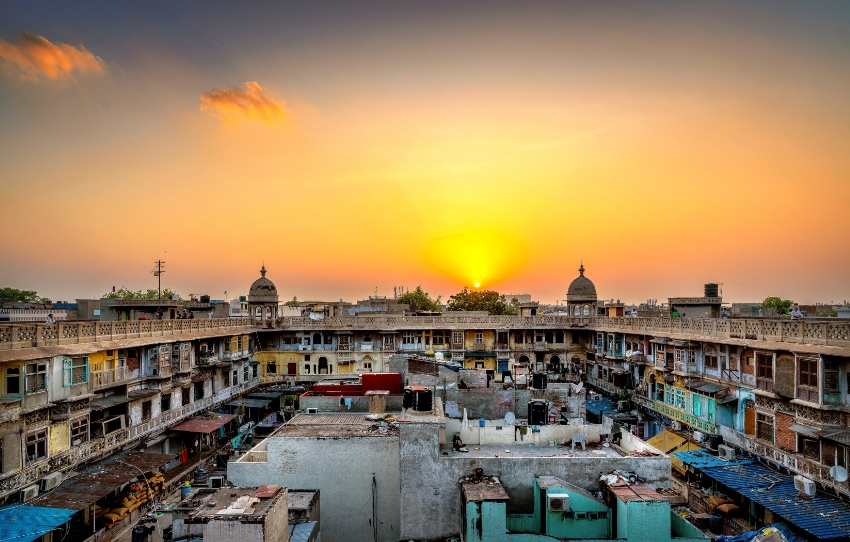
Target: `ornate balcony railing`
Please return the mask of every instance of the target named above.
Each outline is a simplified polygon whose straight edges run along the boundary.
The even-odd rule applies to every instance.
[[[81,462],[87,461],[117,449],[134,440],[168,427],[200,411],[208,409],[230,400],[246,390],[259,384],[259,378],[247,382],[226,388],[211,396],[200,399],[187,405],[170,410],[157,417],[140,424],[113,432],[38,461],[30,463],[20,469],[11,471],[0,476],[0,496],[4,496],[36,483],[42,478],[50,473],[71,468]]]
[[[633,395],[633,400],[639,405],[645,408],[656,412],[669,418],[686,424],[702,432],[710,434],[716,433],[717,429],[716,424],[690,414],[678,409],[671,405],[660,401],[653,400],[641,395]]]
[[[95,388],[120,382],[126,379],[127,371],[127,367],[115,367],[117,368],[91,372],[90,376]]]
[[[103,322],[99,321],[67,321],[54,324],[26,323],[0,324],[0,350],[64,345],[138,338],[168,337],[189,334],[195,335],[205,333],[213,334],[220,332],[253,327],[251,318],[220,318],[216,319],[155,320]]]

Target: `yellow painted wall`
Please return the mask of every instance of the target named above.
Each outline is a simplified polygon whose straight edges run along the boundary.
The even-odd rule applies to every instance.
[[[48,448],[50,457],[56,454],[69,449],[69,428],[68,421],[63,421],[58,423],[52,424],[49,428],[48,436],[49,440]]]
[[[469,368],[476,368],[476,362],[484,362],[484,369],[495,370],[497,367],[496,358],[466,358],[464,361],[464,367]]]
[[[469,349],[473,348],[475,344],[476,333],[482,333],[485,346],[486,349],[492,350],[495,348],[496,332],[492,330],[484,330],[482,331],[466,331],[464,339],[466,348]]]

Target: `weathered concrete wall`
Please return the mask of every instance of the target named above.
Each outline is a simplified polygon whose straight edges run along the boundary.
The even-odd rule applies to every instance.
[[[322,541],[327,542],[347,542],[373,539],[372,515],[373,475],[376,481],[376,502],[379,540],[385,542],[398,542],[400,529],[400,481],[399,438],[395,436],[381,437],[337,437],[329,438],[307,437],[271,437],[267,439],[268,463],[247,463],[231,462],[228,466],[228,480],[241,487],[274,484],[294,488],[320,490],[320,507],[325,515],[322,519]]]
[[[461,440],[468,446],[473,445],[503,444],[508,445],[541,445],[548,446],[555,440],[561,442],[565,440],[571,440],[572,435],[578,433],[585,435],[588,443],[600,443],[600,434],[606,430],[600,425],[549,425],[537,427],[539,432],[528,431],[522,438],[515,430],[517,426],[503,424],[498,421],[486,421],[483,428],[479,426],[478,420],[471,421],[469,428],[463,427],[461,420],[447,420],[445,433],[450,437],[459,432]]]
[[[526,420],[528,415],[528,402],[534,397],[539,397],[551,403],[568,405],[570,412],[566,414],[568,418],[585,418],[586,412],[585,401],[587,393],[583,390],[578,393],[569,393],[564,389],[550,388],[542,392],[529,390],[503,389],[491,386],[487,389],[449,389],[445,391],[446,415],[452,418],[462,418],[463,409],[466,408],[470,419],[484,418],[488,420],[502,419],[507,412],[514,412],[518,420]]]
[[[303,396],[299,398],[299,406],[301,409],[312,408],[317,408],[319,412],[344,412],[348,411],[363,412],[368,412],[368,401],[367,397],[351,397],[351,409],[343,401],[341,405],[341,397],[315,396]],[[387,396],[386,412],[399,413],[402,409],[403,397],[399,395]]]
[[[231,542],[235,541],[244,542],[264,542],[263,523],[245,523],[233,520],[214,520],[204,525],[203,532],[203,540],[206,542]],[[286,539],[270,539],[268,540],[284,540]]]
[[[589,490],[597,491],[599,471],[617,469],[638,472],[652,488],[668,485],[672,466],[668,457],[622,457],[601,459],[594,457],[560,458],[556,457],[516,457],[470,458],[464,454],[442,457],[439,450],[439,428],[435,425],[410,423],[400,425],[400,461],[404,467],[401,472],[401,535],[402,539],[433,538],[455,534],[460,531],[461,498],[457,480],[479,466],[488,475],[497,475],[512,500],[508,503],[508,513],[530,513],[533,509],[533,477],[543,475],[553,475]]]

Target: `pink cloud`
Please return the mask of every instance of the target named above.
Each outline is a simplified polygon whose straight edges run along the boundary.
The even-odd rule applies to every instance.
[[[41,76],[54,80],[65,79],[69,78],[74,70],[85,72],[90,71],[99,73],[103,71],[103,61],[84,48],[61,43],[54,44],[44,37],[22,31],[19,36],[19,43],[13,43],[0,39],[0,59],[4,60],[11,72],[15,73],[23,79],[36,80]]]
[[[258,119],[268,123],[282,118],[284,114],[282,107],[265,93],[258,83],[249,81],[244,83],[244,88],[238,87],[222,90],[214,89],[200,95],[201,102],[200,109],[226,122],[241,119]]]

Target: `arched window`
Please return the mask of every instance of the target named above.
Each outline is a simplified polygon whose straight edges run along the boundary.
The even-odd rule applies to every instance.
[[[581,314],[580,311],[581,310],[579,305],[575,305],[574,308],[574,316],[576,317],[580,317]]]
[[[583,313],[584,317],[589,317],[590,315],[590,309],[589,305],[584,305],[583,308]]]

